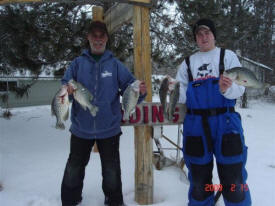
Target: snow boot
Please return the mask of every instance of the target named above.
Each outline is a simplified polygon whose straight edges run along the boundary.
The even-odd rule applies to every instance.
[[[106,206],[126,206],[123,202],[121,203],[114,202],[110,202],[110,199],[107,197],[105,197],[104,204]]]

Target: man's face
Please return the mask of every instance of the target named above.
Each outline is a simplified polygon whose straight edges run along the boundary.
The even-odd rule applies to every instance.
[[[92,32],[88,34],[87,38],[89,42],[92,54],[103,54],[105,50],[107,41],[108,41],[108,38],[106,33],[100,30],[97,30],[97,29]]]
[[[197,44],[200,49],[200,51],[205,52],[209,51],[215,48],[215,38],[213,34],[209,29],[201,27],[196,33],[196,40]]]

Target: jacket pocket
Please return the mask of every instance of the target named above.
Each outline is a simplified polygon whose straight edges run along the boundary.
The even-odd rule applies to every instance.
[[[204,148],[203,143],[202,136],[186,136],[186,141],[185,148],[186,154],[191,156],[198,157],[202,157],[204,154]]]
[[[242,154],[243,150],[243,145],[242,143],[240,134],[236,133],[238,134],[232,133],[227,133],[229,134],[224,134],[222,137],[222,143],[221,147],[222,155],[225,156],[233,156]]]

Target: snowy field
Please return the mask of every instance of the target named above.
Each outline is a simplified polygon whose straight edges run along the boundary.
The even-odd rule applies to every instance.
[[[11,109],[13,117],[9,120],[0,117],[0,181],[4,188],[0,193],[0,206],[60,206],[60,187],[63,174],[69,151],[69,146],[70,134],[68,130],[71,121],[66,121],[66,130],[62,131],[55,129],[55,118],[50,115],[50,106],[41,106],[37,107],[30,107]],[[249,109],[242,109],[237,106],[237,110],[242,116],[242,120],[246,139],[246,143],[249,149],[247,165],[248,175],[248,182],[253,202],[252,206],[273,206],[275,201],[275,104],[268,103],[257,100],[249,103]],[[179,168],[172,166],[159,171],[154,169],[154,205],[159,206],[187,206],[187,198],[188,184]],[[139,205],[134,200],[134,142],[133,127],[123,127],[120,148],[122,175],[123,191],[125,203],[129,206]],[[100,161],[98,153],[92,153],[90,162],[87,167],[83,193],[83,206],[103,206],[104,195],[101,189],[101,170]],[[164,129],[164,134],[175,142],[177,141],[177,126],[166,126]],[[171,158],[175,158],[176,152],[167,151],[165,155]],[[161,140],[162,145],[172,147],[167,141]],[[217,174],[218,173],[214,172],[214,183],[218,183]],[[221,198],[217,205],[224,206]]]

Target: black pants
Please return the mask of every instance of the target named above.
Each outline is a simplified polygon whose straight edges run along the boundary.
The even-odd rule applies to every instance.
[[[103,179],[102,186],[105,197],[113,204],[119,204],[123,203],[122,191],[121,174],[120,164],[119,145],[120,134],[106,139],[89,140],[77,137],[73,133],[71,137],[70,152],[69,157],[67,162],[61,187],[61,195],[62,205],[75,205],[82,201],[82,196],[83,182],[85,174],[85,168],[90,158],[90,154],[93,146],[96,141],[98,148],[101,160],[102,170],[102,175]]]

